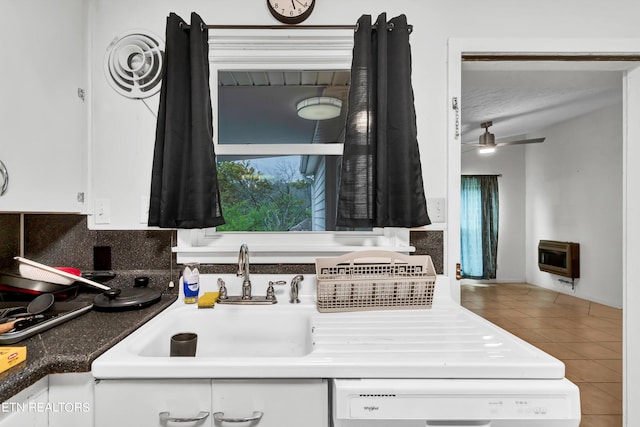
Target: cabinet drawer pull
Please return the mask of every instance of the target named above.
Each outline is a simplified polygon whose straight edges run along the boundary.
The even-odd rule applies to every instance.
[[[171,417],[170,412],[166,411],[164,412],[160,412],[159,415],[160,423],[174,422],[178,423],[195,422],[204,420],[209,417],[209,412],[204,411],[200,411],[197,416],[188,418],[180,417]]]
[[[0,187],[0,196],[1,196],[5,194],[8,188],[9,182],[9,174],[7,169],[4,163],[0,160],[0,174],[2,177],[2,184]]]
[[[263,415],[263,411],[254,411],[251,416],[244,418],[227,418],[224,416],[224,412],[215,412],[213,415],[214,421],[219,423],[221,422],[240,423],[254,421],[259,421]]]

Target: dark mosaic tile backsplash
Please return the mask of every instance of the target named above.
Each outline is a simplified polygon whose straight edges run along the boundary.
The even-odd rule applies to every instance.
[[[0,214],[0,269],[5,270],[14,264],[12,257],[19,254],[20,230],[20,218],[18,214]]]
[[[171,230],[149,231],[132,231],[88,230],[86,216],[79,215],[51,214],[27,214],[24,218],[25,242],[23,256],[45,264],[60,266],[73,266],[85,271],[94,270],[94,247],[111,247],[111,270],[118,272],[142,272],[155,274],[161,280],[177,280],[179,273],[171,247],[176,237],[176,232]],[[16,214],[0,214],[0,270],[10,270],[15,268],[14,256],[19,255],[20,227],[20,216]],[[431,255],[437,273],[443,273],[443,231],[411,231],[411,244],[417,248],[415,254],[426,254]],[[251,270],[257,273],[314,273],[314,264],[296,264],[268,265],[254,264]],[[202,273],[235,273],[238,265],[202,265]],[[130,278],[131,274],[121,276]]]

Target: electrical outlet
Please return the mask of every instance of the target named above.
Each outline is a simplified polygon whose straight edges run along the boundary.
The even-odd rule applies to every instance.
[[[434,223],[442,223],[446,222],[446,198],[428,198],[427,201],[427,207],[430,220]]]
[[[94,222],[96,224],[108,224],[111,222],[110,215],[110,199],[95,199],[94,206],[94,217],[95,215]]]

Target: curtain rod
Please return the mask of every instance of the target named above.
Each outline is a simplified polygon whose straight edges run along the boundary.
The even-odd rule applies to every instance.
[[[275,29],[279,30],[284,29],[324,29],[335,30],[345,29],[357,31],[359,25],[354,25],[207,25],[201,26],[201,30],[205,29]],[[184,29],[190,29],[191,25],[180,23],[180,27]],[[393,23],[387,24],[387,29],[392,30],[394,27]],[[413,25],[408,25],[409,32],[413,30]],[[373,24],[371,28],[376,29],[377,25]]]
[[[461,176],[491,176],[502,177],[502,174],[478,174],[470,173],[468,174],[461,174]]]

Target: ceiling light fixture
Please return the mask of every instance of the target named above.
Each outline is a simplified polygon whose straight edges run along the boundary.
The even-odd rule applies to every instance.
[[[314,97],[303,100],[297,104],[297,113],[302,118],[310,120],[324,120],[334,118],[340,115],[342,105],[342,101],[339,99],[331,97]]]
[[[478,150],[478,153],[481,154],[490,154],[495,152],[495,146],[490,146],[486,147],[483,147]]]
[[[482,123],[481,127],[485,129],[485,132],[479,136],[479,154],[490,154],[495,152],[496,145],[495,138],[494,134],[490,133],[488,130],[489,127],[492,126],[492,121],[487,121],[489,122]]]

